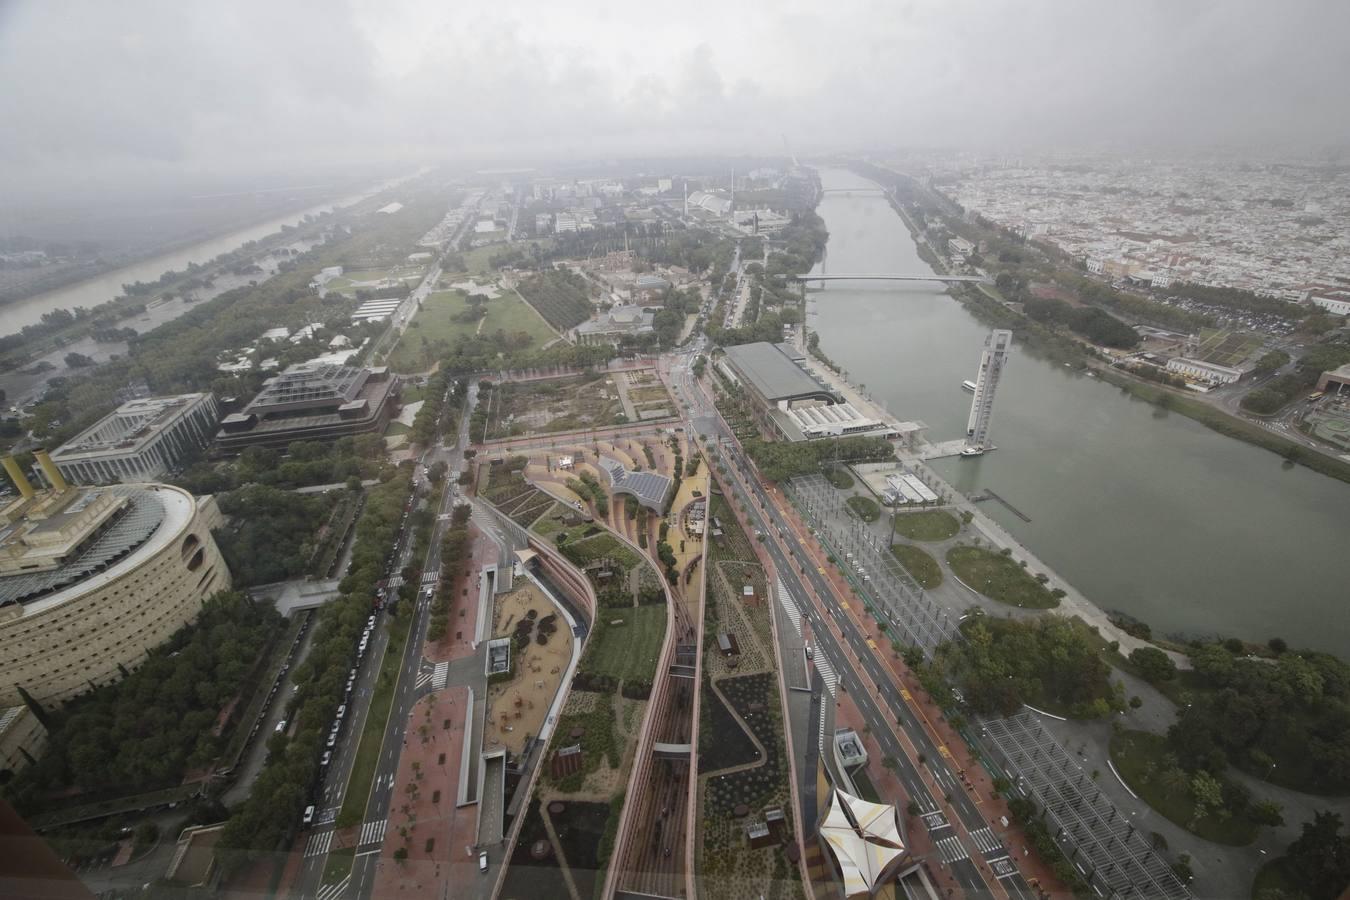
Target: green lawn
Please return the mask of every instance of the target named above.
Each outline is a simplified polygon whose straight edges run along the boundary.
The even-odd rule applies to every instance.
[[[665,632],[667,612],[664,603],[630,608],[600,610],[580,666],[580,670],[625,679],[632,679],[648,683],[652,683]],[[623,619],[623,624],[615,625],[610,623]]]
[[[468,310],[466,294],[458,290],[435,291],[428,296],[389,357],[388,365],[400,373],[427,371],[459,336],[471,336],[479,332],[479,320],[456,319]],[[514,293],[500,295],[486,304],[487,313],[482,322],[481,333],[489,334],[499,329],[509,334],[523,331],[530,335],[536,348],[557,336],[533,310]]]
[[[861,496],[851,496],[846,499],[846,504],[861,520],[868,523],[877,521],[880,517],[881,511],[879,505],[872,499]]]
[[[343,828],[363,821],[371,784],[385,733],[411,619],[396,615],[390,627],[390,634],[373,695],[360,737],[360,743],[349,778],[343,805],[336,821],[336,827]]]
[[[513,246],[517,246],[525,252],[530,253],[530,245],[539,244],[546,248],[552,244],[551,240],[544,239],[535,241],[523,241],[513,245],[503,242],[493,243],[466,251],[461,254],[465,261],[465,271],[471,274],[480,276],[490,274],[494,271],[490,264],[490,260],[493,256],[507,252]]]
[[[911,576],[925,589],[934,589],[942,583],[944,577],[941,567],[935,558],[925,551],[915,546],[906,544],[894,544],[891,549],[892,553]]]
[[[527,332],[534,340],[534,346],[540,346],[558,336],[539,315],[523,300],[513,292],[505,292],[487,303],[488,312],[482,327],[482,333],[489,334],[501,329],[509,334],[521,331]]]
[[[429,370],[455,338],[474,334],[478,326],[478,321],[457,321],[455,317],[466,312],[468,308],[464,293],[457,291],[437,291],[427,297],[388,358],[388,365],[396,372],[405,373]]]
[[[1232,816],[1222,819],[1212,814],[1193,822],[1194,803],[1189,789],[1173,784],[1163,773],[1166,767],[1163,758],[1168,752],[1166,737],[1148,732],[1133,730],[1124,730],[1112,735],[1110,747],[1111,761],[1125,783],[1154,809],[1176,824],[1207,840],[1231,846],[1245,846],[1256,839],[1258,827],[1244,817]]]
[[[1056,607],[1059,602],[1048,589],[1009,556],[972,546],[958,545],[947,552],[947,561],[956,576],[969,587],[997,601],[1024,608],[1047,609]]]
[[[911,540],[926,541],[939,541],[948,539],[956,535],[960,529],[960,523],[955,516],[943,510],[926,510],[896,514],[895,532]]]
[[[351,873],[354,857],[355,847],[337,848],[330,851],[325,866],[321,881],[322,885],[333,885],[341,881]]]
[[[848,472],[841,466],[836,466],[825,471],[825,476],[834,487],[843,490],[851,489],[854,484],[854,480]]]

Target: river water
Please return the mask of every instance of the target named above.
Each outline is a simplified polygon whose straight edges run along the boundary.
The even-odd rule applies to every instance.
[[[1147,621],[1157,633],[1220,634],[1260,641],[1279,635],[1291,643],[1350,656],[1350,486],[1300,467],[1285,469],[1279,457],[1132,398],[1114,387],[1033,356],[1016,344],[996,399],[990,437],[998,449],[979,458],[938,460],[933,466],[963,494],[990,488],[1031,518],[1027,524],[992,501],[980,507],[1097,605]],[[896,418],[923,420],[934,442],[963,436],[970,400],[960,383],[975,376],[987,328],[935,285],[841,282],[813,295],[809,326],[818,331],[822,348]],[[903,221],[880,195],[826,194],[818,209],[830,232],[825,265],[828,273],[929,273]],[[846,170],[823,170],[824,188],[876,188],[872,182]]]
[[[40,321],[43,314],[59,308],[72,309],[79,307],[91,308],[121,295],[123,284],[157,281],[166,271],[184,271],[190,263],[204,264],[220,255],[237,249],[247,242],[260,240],[277,232],[284,226],[299,224],[306,216],[317,215],[361,201],[396,182],[389,182],[347,197],[288,214],[177,250],[162,254],[71,285],[0,306],[0,334],[9,334]]]

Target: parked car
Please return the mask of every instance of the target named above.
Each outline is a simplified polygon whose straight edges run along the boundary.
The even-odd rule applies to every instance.
[[[485,851],[481,851],[479,855],[478,864],[480,873],[486,873],[488,870],[488,853]]]

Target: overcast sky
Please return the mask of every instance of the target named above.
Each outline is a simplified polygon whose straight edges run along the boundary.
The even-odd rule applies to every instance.
[[[507,164],[553,156],[595,157],[684,152],[781,153],[784,133],[799,153],[871,146],[963,146],[975,149],[1272,147],[1316,152],[1349,145],[1350,2],[1065,0],[886,0],[625,2],[386,0],[180,2],[0,0],[0,186],[35,188],[60,178],[91,182],[135,175],[325,171],[375,162],[474,160]]]

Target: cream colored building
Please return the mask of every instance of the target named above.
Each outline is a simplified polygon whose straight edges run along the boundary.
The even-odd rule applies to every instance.
[[[40,757],[47,741],[47,730],[32,712],[24,705],[0,710],[0,772],[16,772]]]
[[[12,458],[2,460],[21,496],[0,510],[0,707],[21,705],[20,686],[43,707],[59,706],[87,690],[114,682],[141,664],[147,653],[196,618],[206,598],[231,586],[230,575],[210,532],[223,522],[213,497],[195,498],[183,489],[159,484],[133,484],[94,488],[69,488],[44,451],[35,454],[54,490],[35,491]]]

